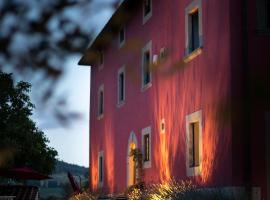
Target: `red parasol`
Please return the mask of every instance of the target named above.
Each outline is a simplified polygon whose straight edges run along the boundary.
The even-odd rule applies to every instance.
[[[7,170],[1,170],[0,173],[0,177],[10,178],[14,179],[25,180],[41,180],[50,179],[52,178],[44,174],[42,174],[30,168],[24,167],[22,168],[15,168]]]

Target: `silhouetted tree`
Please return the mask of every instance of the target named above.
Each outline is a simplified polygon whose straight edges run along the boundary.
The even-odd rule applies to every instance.
[[[31,117],[34,107],[29,98],[29,94],[31,87],[29,83],[21,81],[15,84],[11,74],[7,74],[0,71],[0,135],[0,167],[18,167],[27,166],[44,173],[50,174],[53,170],[56,162],[57,151],[47,145],[49,141],[41,130],[40,131]]]

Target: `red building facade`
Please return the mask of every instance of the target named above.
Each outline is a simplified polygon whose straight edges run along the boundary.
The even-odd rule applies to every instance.
[[[120,5],[108,23],[86,51],[80,61],[81,65],[91,65],[90,146],[90,183],[92,191],[100,189],[108,193],[115,193],[124,191],[126,187],[136,183],[138,173],[130,153],[132,149],[141,149],[143,156],[143,181],[150,183],[167,181],[173,178],[177,180],[191,180],[198,185],[208,187],[248,188],[255,199],[270,199],[270,161],[269,154],[270,138],[269,89],[265,86],[269,85],[270,69],[270,62],[268,58],[270,54],[270,17],[269,13],[270,7],[267,1],[261,0],[254,1],[214,0],[149,0],[139,1],[125,0]]]

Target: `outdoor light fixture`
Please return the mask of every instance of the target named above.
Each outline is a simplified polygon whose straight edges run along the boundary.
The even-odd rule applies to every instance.
[[[153,64],[156,65],[158,64],[158,55],[154,54],[156,55],[153,55]]]
[[[162,118],[160,124],[160,133],[163,134],[165,133],[165,120],[166,119]]]
[[[165,47],[164,47],[160,49],[159,58],[160,61],[166,60],[165,59],[167,56],[167,49],[166,51]]]

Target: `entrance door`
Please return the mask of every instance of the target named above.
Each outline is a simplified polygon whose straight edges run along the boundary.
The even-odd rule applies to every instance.
[[[137,148],[137,142],[136,135],[132,132],[130,135],[129,141],[128,142],[127,159],[127,186],[130,186],[135,184],[136,182],[136,164],[133,158],[133,156],[130,156],[131,151]]]

